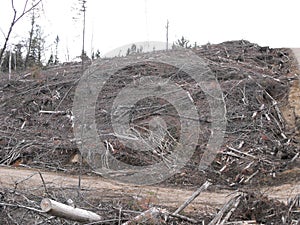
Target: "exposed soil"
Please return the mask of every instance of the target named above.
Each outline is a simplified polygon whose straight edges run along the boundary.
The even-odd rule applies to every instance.
[[[183,189],[154,186],[139,186],[119,183],[99,177],[91,176],[82,176],[82,188],[100,193],[104,193],[110,196],[126,195],[126,194],[130,196],[135,195],[146,198],[151,192],[157,198],[159,205],[166,206],[174,208],[178,207],[178,204],[182,203],[192,195],[194,188],[189,188]],[[19,182],[17,190],[36,189],[44,189],[43,184],[37,171],[27,169],[11,168],[5,168],[1,168],[0,182],[3,187],[10,188],[14,187]],[[187,212],[204,208],[209,209],[210,206],[212,211],[221,206],[231,197],[232,191],[224,189],[219,190],[215,190],[215,188],[210,188],[210,191],[205,192],[198,197],[187,209]],[[271,187],[267,187],[260,189],[256,189],[255,191],[263,193],[270,198],[276,199],[286,203],[287,199],[293,197],[300,192],[300,182]],[[74,189],[78,186],[78,176],[60,173],[48,172],[41,172],[46,184],[49,188],[53,187],[57,188]],[[23,179],[31,177],[27,181]],[[251,192],[251,189],[246,190]]]

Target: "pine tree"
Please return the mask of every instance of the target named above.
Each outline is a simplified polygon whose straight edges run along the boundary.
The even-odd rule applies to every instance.
[[[52,52],[48,60],[47,65],[48,66],[54,65],[54,57]]]
[[[31,12],[31,25],[29,33],[28,43],[27,48],[27,52],[25,60],[25,68],[36,65],[37,66],[42,66],[42,56],[44,52],[44,48],[45,40],[41,26],[37,24],[37,20],[39,17],[39,10],[38,8],[34,8]]]
[[[24,43],[23,45],[20,41],[20,43],[16,44],[14,48],[15,56],[15,70],[22,69],[24,68],[24,64],[23,51],[22,51],[24,47]]]
[[[189,44],[189,40],[185,39],[183,35],[180,40],[179,38],[175,43],[175,46],[178,46],[184,48],[189,48],[193,47]]]
[[[100,52],[98,48],[95,55],[96,59],[100,58]]]
[[[27,54],[26,62],[25,67],[37,65],[35,66],[42,66],[42,56],[44,52],[44,45],[45,41],[44,39],[42,30],[40,26],[38,25],[36,25],[32,35],[29,39],[29,50]]]

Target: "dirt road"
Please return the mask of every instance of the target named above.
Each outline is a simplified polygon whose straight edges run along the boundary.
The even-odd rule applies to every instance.
[[[82,176],[82,188],[90,190],[100,195],[107,196],[118,196],[122,195],[147,197],[154,194],[156,197],[159,205],[170,207],[177,207],[192,195],[194,190],[189,190],[151,186],[137,186],[133,185],[116,183],[116,182],[99,177],[91,176]],[[43,183],[38,172],[34,170],[27,169],[0,167],[0,186],[8,188],[13,188],[18,183],[18,189],[43,190]],[[189,211],[198,210],[203,210],[207,212],[213,211],[218,207],[222,205],[233,196],[233,192],[229,190],[221,190],[219,191],[205,191],[185,210]],[[69,175],[61,173],[47,172],[41,172],[43,178],[47,187],[51,187],[68,189],[69,188],[76,188],[78,184],[78,177],[73,175]],[[300,182],[292,184],[287,184],[274,187],[265,188],[258,190],[264,193],[270,197],[285,202],[288,198],[300,193]]]

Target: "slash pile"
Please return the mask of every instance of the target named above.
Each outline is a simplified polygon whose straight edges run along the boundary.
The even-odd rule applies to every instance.
[[[123,68],[116,73],[100,92],[95,113],[98,128],[101,132],[100,138],[107,148],[118,160],[135,165],[148,165],[161,160],[161,156],[167,155],[175,145],[179,137],[180,125],[176,115],[176,111],[172,105],[163,99],[147,98],[137,103],[131,113],[131,123],[141,138],[149,137],[149,122],[153,116],[161,115],[166,124],[168,136],[162,143],[152,137],[158,143],[157,148],[152,151],[135,151],[123,145],[113,133],[110,118],[113,101],[123,86],[145,76],[158,76],[171,79],[189,92],[197,107],[201,129],[196,150],[190,162],[182,169],[182,173],[176,175],[165,182],[177,185],[185,184],[196,185],[208,178],[219,184],[224,184],[233,186],[242,184],[270,182],[284,170],[292,170],[297,167],[299,152],[297,130],[297,118],[292,121],[286,115],[292,108],[289,104],[289,93],[293,82],[297,80],[298,72],[296,62],[290,49],[273,49],[256,45],[246,41],[232,41],[214,45],[208,44],[192,50],[196,54],[204,60],[218,81],[222,89],[226,108],[226,117],[227,125],[223,144],[216,159],[207,171],[199,171],[198,165],[210,135],[211,120],[209,107],[203,92],[192,79],[179,69],[168,65],[150,62],[141,63]],[[73,116],[72,112],[74,93],[82,72],[82,65],[74,63],[42,70],[35,68],[22,75],[14,76],[19,78],[9,80],[3,75],[0,82],[0,102],[1,108],[0,135],[0,164],[9,165],[17,165],[21,164],[34,167],[68,171],[70,167],[75,168],[73,158],[79,153],[73,133]],[[115,62],[123,61],[121,57],[101,60],[103,66],[106,61]]]

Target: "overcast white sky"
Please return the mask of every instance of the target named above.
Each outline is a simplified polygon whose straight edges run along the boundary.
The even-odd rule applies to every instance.
[[[87,0],[86,45],[87,54],[90,55],[91,49],[100,50],[102,56],[115,48],[136,42],[151,41],[166,41],[166,23],[169,19],[169,39],[171,43],[183,35],[193,43],[196,41],[199,45],[209,43],[219,43],[225,41],[243,39],[265,46],[278,47],[300,47],[300,0],[187,0],[108,0],[104,1],[96,0]],[[52,44],[56,35],[60,37],[59,49],[61,61],[65,61],[68,47],[71,58],[80,55],[81,51],[82,23],[80,18],[76,22],[73,18],[77,13],[73,8],[78,4],[78,0],[43,0],[44,12],[41,19],[48,46]],[[0,17],[0,28],[6,34],[12,18],[11,0],[1,0]],[[30,18],[25,18],[15,27],[12,37],[11,43],[15,43],[17,39],[27,37],[30,25]],[[4,42],[4,37],[0,33],[0,48]],[[14,0],[20,4],[26,0]]]

